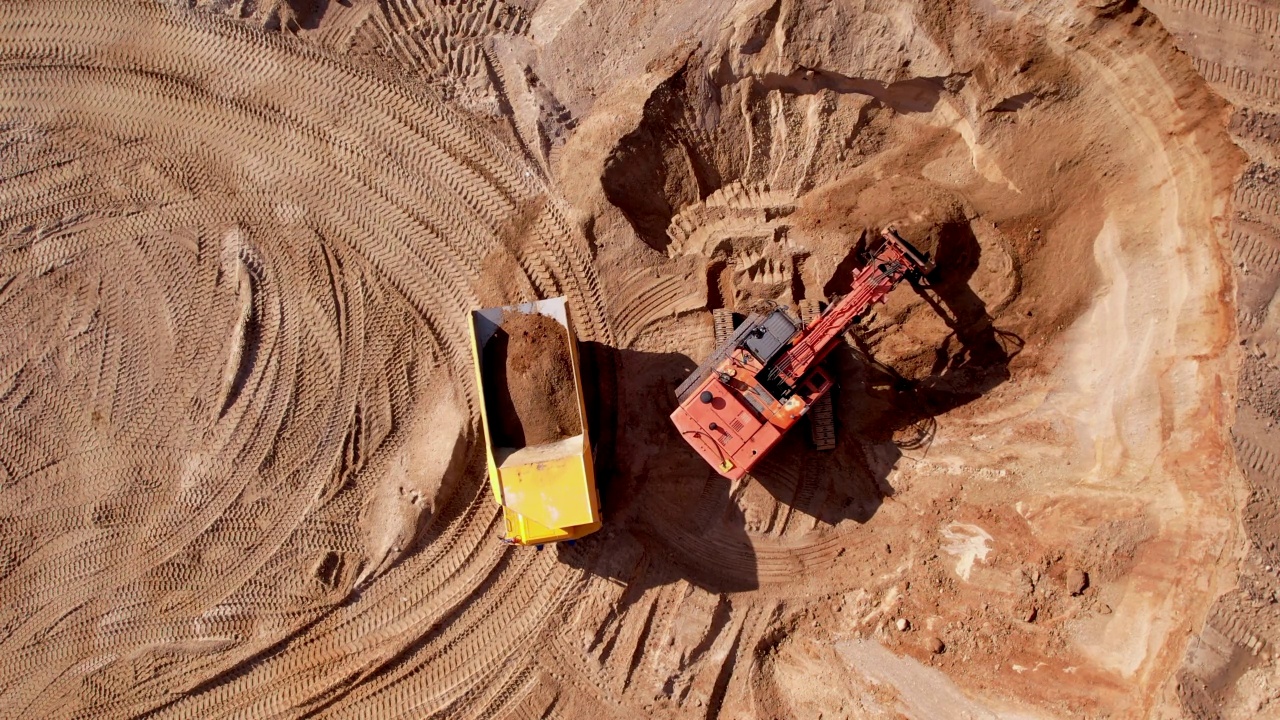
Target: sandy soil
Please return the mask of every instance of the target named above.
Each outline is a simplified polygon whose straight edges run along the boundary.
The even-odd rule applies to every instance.
[[[1280,714],[1277,532],[1280,234],[1277,9],[1252,2],[1053,0],[630,3],[614,0],[34,1],[0,8],[0,691],[3,717],[956,717],[1253,717]],[[747,482],[731,484],[711,472],[668,427],[674,388],[712,348],[711,310],[828,298],[845,291],[869,239],[888,222],[937,259],[924,287],[898,289],[836,352],[838,449],[819,455],[795,432]],[[565,294],[582,347],[606,529],[571,547],[507,549],[487,489],[465,315],[470,308]]]
[[[1229,127],[1233,141],[1248,153],[1248,165],[1236,182],[1230,224],[1231,254],[1237,290],[1236,322],[1241,355],[1232,439],[1238,464],[1247,484],[1241,510],[1246,536],[1238,582],[1217,600],[1204,626],[1191,642],[1179,674],[1179,694],[1188,715],[1197,718],[1280,718],[1280,685],[1275,648],[1280,644],[1280,516],[1276,511],[1280,477],[1280,437],[1275,428],[1280,419],[1280,343],[1280,194],[1277,143],[1280,139],[1280,88],[1275,77],[1280,57],[1280,10],[1273,5],[1240,2],[1199,3],[1158,0],[1149,4],[1215,91],[1234,104]]]
[[[489,413],[496,446],[518,448],[553,442],[582,433],[567,332],[554,319],[539,314],[505,313],[495,336],[485,346],[486,377],[492,379],[492,388],[487,388],[490,404]]]

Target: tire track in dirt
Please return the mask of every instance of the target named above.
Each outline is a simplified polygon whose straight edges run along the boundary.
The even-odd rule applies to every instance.
[[[1237,460],[1243,468],[1259,474],[1273,485],[1280,486],[1280,459],[1274,453],[1239,433],[1233,433],[1233,440],[1236,448]]]
[[[749,545],[738,538],[725,535],[723,523],[718,523],[702,532],[695,532],[677,524],[664,522],[655,529],[662,542],[674,548],[679,548],[685,558],[707,558],[690,569],[697,577],[731,586],[771,586],[779,590],[793,584],[797,575],[831,567],[828,562],[849,548],[873,544],[871,540],[859,534],[856,527],[812,532],[796,537],[756,536]]]
[[[403,65],[424,75],[443,74],[464,80],[484,76],[489,69],[481,42],[495,35],[525,35],[529,28],[529,20],[524,10],[517,6],[496,0],[483,0],[454,3],[438,3],[421,0],[392,0],[382,4],[370,31],[376,46],[391,46]]]
[[[165,439],[164,436],[146,438],[147,433],[143,433],[141,429],[131,430],[127,427],[122,429],[121,439],[127,440],[129,436],[133,436],[134,440],[146,443],[154,447],[156,442],[161,442]],[[79,597],[83,599],[86,586],[89,588],[89,592],[93,592],[93,588],[102,589],[100,585],[95,586],[95,583],[83,583],[76,591],[70,595],[72,599]],[[60,606],[67,607],[74,607],[74,602],[70,605],[65,605],[68,599],[68,595],[64,592],[59,592],[59,602],[49,604],[49,608],[56,608]],[[160,545],[151,545],[156,541],[153,539],[149,539],[143,543],[143,548],[158,547]],[[107,454],[105,464],[109,465],[116,460]],[[95,511],[93,518],[94,523],[100,522],[100,518]],[[138,388],[140,392],[146,390],[146,385]],[[169,523],[167,527],[174,528],[174,523]],[[14,642],[11,636],[8,642]],[[100,577],[94,582],[101,582]],[[159,417],[163,417],[163,413],[160,413]],[[37,620],[41,617],[37,614]],[[146,552],[141,553],[145,556]],[[122,563],[123,566],[128,563]],[[145,347],[145,343],[141,346]]]
[[[1271,243],[1245,228],[1241,227],[1241,223],[1237,223],[1231,235],[1233,251],[1238,262],[1244,262],[1250,272],[1255,272],[1267,275],[1271,275],[1280,269],[1280,246]]]
[[[701,201],[683,209],[671,219],[667,232],[670,244],[667,250],[669,255],[690,254],[703,254],[719,240],[726,236],[773,236],[776,227],[784,223],[786,217],[794,208],[795,198],[790,193],[772,190],[768,186],[733,182],[717,190]]]
[[[677,314],[696,310],[705,306],[705,298],[690,290],[689,284],[678,276],[655,277],[654,271],[643,269],[637,271],[622,283],[617,293],[618,300],[611,315],[618,318],[617,335],[622,346],[629,347],[659,321]]]
[[[407,256],[420,258],[425,266],[423,276],[401,281],[407,293],[424,299],[417,301],[423,308],[444,305],[447,293],[433,288],[426,280],[433,272],[440,272],[442,277],[458,277],[460,270],[448,269],[443,258],[421,258],[420,253],[405,251]],[[163,102],[173,94],[162,90],[153,94],[149,93],[136,95],[128,94],[118,98],[116,102],[135,107],[148,107],[150,103]],[[335,233],[345,233],[349,236],[364,234],[376,235],[380,229],[370,225],[367,220],[350,226],[342,222],[343,218],[335,218]],[[6,93],[6,97],[15,100],[14,110],[25,103],[29,107],[38,103],[38,98],[27,98],[15,97],[17,93]],[[194,103],[189,107],[187,118],[195,123],[200,116],[209,114]],[[374,248],[374,263],[390,269],[390,260],[383,260],[386,254],[381,248]],[[163,126],[147,128],[143,131],[162,136],[167,133]],[[299,177],[292,183],[298,192],[305,191],[304,181]],[[242,134],[238,133],[233,136],[224,138],[224,142],[244,141]],[[454,351],[455,363],[460,364],[464,362],[460,351]],[[226,127],[234,127],[237,119],[228,118]],[[438,322],[442,331],[454,330],[442,322]],[[55,110],[55,115],[66,116],[71,111]],[[52,78],[38,78],[33,82],[50,82]],[[261,140],[265,146],[271,141],[264,135]],[[460,286],[454,293],[465,292]],[[177,137],[168,138],[177,142]],[[74,90],[67,94],[74,96]]]
[[[0,214],[9,233],[0,254],[9,293],[31,286],[52,260],[56,281],[81,278],[105,248],[120,247],[90,316],[101,342],[84,393],[97,398],[112,441],[92,464],[154,455],[162,440],[182,472],[156,467],[110,474],[128,502],[79,501],[18,516],[19,496],[57,489],[39,469],[71,453],[50,435],[34,455],[20,439],[14,476],[0,497],[0,516],[26,526],[46,548],[0,582],[0,591],[32,600],[8,604],[0,644],[15,661],[0,668],[4,705],[36,715],[55,714],[70,701],[119,713],[211,716],[256,707],[280,712],[306,707],[377,716],[386,697],[410,698],[463,712],[472,705],[506,703],[485,687],[525,688],[519,643],[553,615],[571,575],[535,555],[496,564],[495,515],[476,482],[459,489],[466,502],[440,508],[436,542],[365,582],[350,613],[331,610],[344,593],[309,577],[318,559],[362,554],[362,537],[350,533],[404,423],[423,374],[395,358],[423,357],[469,387],[471,374],[462,321],[485,257],[524,209],[536,203],[522,260],[541,291],[572,292],[574,318],[583,339],[612,339],[589,248],[531,165],[430,95],[401,88],[302,45],[214,18],[151,6],[49,2],[0,9],[0,104],[8,115],[34,128],[83,127],[108,149],[59,161],[57,149],[34,154],[36,168],[0,188]],[[4,353],[17,387],[46,381],[41,359]],[[58,416],[88,415],[70,391],[40,401]],[[168,503],[147,517],[149,484],[176,481]],[[449,28],[477,31],[497,18],[490,3]],[[377,668],[388,661],[394,672],[375,671],[352,693],[349,667]],[[135,322],[156,308],[159,333],[153,342]],[[104,635],[100,618],[125,606],[132,609]],[[496,645],[503,649],[493,664],[466,663]],[[35,312],[39,303],[6,301],[4,312]],[[126,293],[118,280],[132,271],[143,281]],[[507,592],[541,598],[533,605],[511,604]],[[61,470],[69,488],[84,470],[79,465]],[[25,420],[7,410],[0,418],[6,431]],[[493,636],[498,626],[520,628],[514,639]],[[82,663],[88,640],[105,650]],[[70,217],[90,221],[52,234]],[[101,213],[122,207],[125,214],[99,223]],[[175,257],[191,251],[191,275]],[[190,693],[174,705],[173,689]]]
[[[1235,201],[1238,208],[1242,208],[1265,217],[1269,216],[1272,221],[1280,225],[1280,199],[1277,195],[1262,189],[1246,187],[1241,186],[1237,191]]]
[[[1232,24],[1242,29],[1269,37],[1280,37],[1280,12],[1276,9],[1238,0],[1159,0],[1155,5],[1164,6],[1176,11],[1189,13],[1200,16],[1206,19],[1217,20]]]
[[[519,161],[514,156],[486,158],[486,154],[503,155],[493,141],[483,142],[475,131],[467,133],[464,124],[441,122],[439,117],[431,117],[430,130],[437,132],[447,143],[430,157],[422,158],[426,167],[434,168],[438,173],[414,172],[413,177],[429,182],[439,173],[450,174],[455,169],[472,170],[452,178],[446,186],[452,188],[452,193],[425,193],[428,207],[448,201],[455,195],[460,194],[468,201],[469,213],[450,212],[447,207],[441,214],[452,222],[473,215],[486,219],[486,224],[492,229],[501,225],[497,215],[504,209],[511,210],[523,185],[525,190],[535,179],[522,176],[522,171],[515,170],[509,163]],[[383,122],[365,122],[365,115],[385,115],[389,113],[354,113],[352,121],[368,127],[368,131],[375,127],[383,133],[399,130],[401,136],[405,130],[393,121],[410,122],[406,117],[399,117],[408,113],[406,106],[410,101],[405,97],[395,97],[387,86],[365,77],[365,86],[356,89],[384,96],[388,109],[394,112],[392,126],[387,128],[388,122],[379,117]],[[212,49],[217,44],[192,42],[196,47],[209,46],[211,50],[201,66],[187,67],[191,63],[186,63],[178,70],[179,77],[198,86],[209,86],[222,66],[223,59],[221,53],[213,54]],[[478,259],[469,241],[461,245],[447,246],[450,251],[462,253],[462,257],[468,258],[466,270],[474,272]],[[431,149],[436,148],[436,143],[418,143],[419,147],[388,147],[388,156],[398,156],[402,153],[416,159],[419,153],[407,150],[421,150],[421,146]],[[498,182],[498,195],[485,196],[476,189],[483,180]],[[119,61],[126,64],[138,64],[146,61],[145,49],[139,49],[138,56],[128,55]],[[306,78],[300,76],[296,78],[281,78],[285,87],[306,87]],[[48,42],[61,46],[70,43],[74,46],[74,38],[69,38],[65,32]],[[324,141],[316,145],[327,150],[340,138],[325,136]],[[487,151],[478,157],[472,157],[473,153],[462,149],[476,145]],[[426,109],[435,111],[432,116],[439,116],[446,112],[442,107],[435,107],[428,103]],[[359,163],[334,162],[330,165],[345,169],[349,165],[359,167]],[[318,124],[313,117],[303,117],[299,119],[309,126]],[[415,139],[435,139],[435,134],[415,135]],[[217,126],[235,126],[235,120],[219,122]],[[173,68],[157,68],[155,72],[173,72]],[[496,206],[492,201],[499,198],[508,198]],[[269,36],[275,45],[284,41]],[[556,222],[557,230],[564,230],[560,222]],[[299,103],[310,98],[302,96],[298,98]],[[385,184],[385,178],[380,178],[379,186]],[[427,128],[415,127],[420,133]],[[445,162],[449,158],[454,158],[454,163]],[[561,220],[552,213],[554,221]],[[91,52],[92,48],[86,48],[83,52]],[[443,238],[446,242],[450,240],[451,236]],[[293,114],[302,114],[301,109]],[[469,237],[465,234],[458,235],[462,237]],[[406,249],[398,246],[396,250]],[[500,164],[505,160],[507,165]]]
[[[519,659],[514,655],[523,646],[527,648],[530,640],[551,611],[563,601],[566,575],[557,565],[552,554],[523,553],[518,567],[501,575],[494,583],[471,595],[465,614],[452,622],[444,621],[444,629],[396,667],[384,687],[362,686],[350,698],[350,705],[335,705],[334,710],[340,715],[355,714],[356,709],[377,705],[398,708],[402,714],[412,715],[427,707],[449,714],[461,712],[477,693],[493,684],[494,677]],[[414,687],[402,679],[425,674],[426,688]]]
[[[467,604],[474,589],[498,567],[501,551],[488,542],[496,531],[496,517],[485,497],[476,498],[464,514],[442,532],[442,540],[430,546],[426,561],[415,570],[399,567],[358,595],[358,601],[347,613],[326,616],[289,642],[294,651],[273,656],[253,666],[253,673],[231,676],[225,684],[217,684],[166,709],[161,715],[206,717],[214,714],[272,708],[327,706],[341,699],[356,683],[374,676],[372,671],[398,653],[397,645],[387,639],[402,636],[408,641],[414,628],[425,628]]]
[[[1191,61],[1196,70],[1207,80],[1212,83],[1219,83],[1266,107],[1274,108],[1280,105],[1280,78],[1262,74],[1239,67],[1228,65],[1194,56]]]

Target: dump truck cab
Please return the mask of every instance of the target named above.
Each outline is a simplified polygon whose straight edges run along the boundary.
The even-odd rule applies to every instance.
[[[521,545],[533,545],[578,539],[599,529],[601,521],[576,338],[569,319],[565,297],[560,297],[515,305],[474,310],[470,314],[470,325],[489,480],[495,502],[502,508],[504,520],[503,542]],[[500,330],[503,319],[508,313],[541,314],[554,320],[565,329],[581,433],[554,442],[510,448],[496,429],[492,413],[496,394],[508,391],[500,379],[487,374],[484,361],[486,348]]]

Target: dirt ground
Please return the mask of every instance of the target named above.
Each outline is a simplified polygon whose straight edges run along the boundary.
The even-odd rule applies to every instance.
[[[1280,641],[1280,294],[1280,7],[1254,0],[910,0],[639,2],[612,0],[32,0],[0,5],[0,677],[0,717],[872,718],[1280,717],[1275,648]],[[867,246],[889,222],[938,262],[926,285],[899,288],[836,350],[838,448],[818,454],[795,432],[743,483],[715,475],[669,427],[675,388],[712,348],[711,310],[830,298],[845,292]],[[476,307],[565,295],[583,359],[606,526],[573,546],[507,548],[488,489],[466,315]]]
[[[1231,435],[1237,463],[1247,484],[1240,512],[1245,532],[1243,557],[1235,584],[1216,601],[1207,620],[1191,642],[1178,678],[1178,691],[1188,715],[1199,718],[1224,717],[1280,717],[1280,682],[1275,658],[1280,639],[1280,517],[1276,507],[1280,485],[1280,435],[1274,426],[1280,421],[1280,294],[1280,176],[1275,168],[1280,167],[1280,89],[1275,78],[1280,62],[1280,9],[1273,4],[1184,2],[1161,0],[1150,5],[1214,90],[1234,104],[1228,128],[1233,140],[1248,156],[1247,165],[1235,183],[1230,221],[1231,258],[1236,282],[1236,324],[1240,349],[1235,414]]]
[[[581,433],[581,421],[567,334],[562,326],[553,319],[543,314],[504,313],[497,334],[485,345],[483,362],[491,387],[485,386],[490,405],[488,410],[495,446],[519,448],[558,441]]]

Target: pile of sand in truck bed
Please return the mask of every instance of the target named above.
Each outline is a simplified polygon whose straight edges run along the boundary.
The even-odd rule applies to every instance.
[[[502,447],[525,447],[553,442],[582,433],[566,331],[552,318],[538,314],[506,313],[494,338],[486,345],[484,357],[489,416],[495,444]]]

